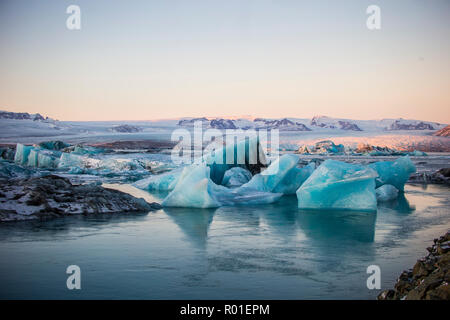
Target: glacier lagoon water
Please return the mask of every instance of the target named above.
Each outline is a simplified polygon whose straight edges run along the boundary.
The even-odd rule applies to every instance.
[[[375,264],[381,267],[381,290],[392,287],[401,271],[412,266],[417,259],[424,255],[433,238],[445,232],[450,227],[450,193],[447,187],[431,185],[426,187],[406,185],[405,196],[396,201],[380,204],[377,213],[337,211],[308,212],[298,209],[296,196],[284,196],[279,203],[261,206],[225,207],[214,209],[194,209],[168,208],[147,214],[64,218],[46,222],[29,222],[5,224],[0,228],[0,298],[29,299],[277,299],[374,299],[380,290],[369,290],[366,286],[366,267]],[[74,264],[81,267],[81,290],[67,290],[66,285],[66,267]],[[158,196],[126,185],[108,185],[150,200],[159,200]]]

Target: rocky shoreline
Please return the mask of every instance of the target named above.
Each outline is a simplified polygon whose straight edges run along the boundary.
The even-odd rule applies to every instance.
[[[403,271],[393,289],[383,291],[377,298],[379,300],[450,300],[450,230],[447,233],[434,241],[433,245],[427,248],[429,254],[425,257],[417,261],[412,269]]]
[[[157,203],[148,203],[144,200],[120,191],[106,188],[94,183],[90,184],[72,184],[69,179],[54,175],[50,175],[42,177],[34,177],[17,180],[10,180],[2,179],[0,185],[0,222],[18,221],[39,219],[44,220],[68,215],[109,214],[119,213],[146,212],[157,210],[162,207]]]

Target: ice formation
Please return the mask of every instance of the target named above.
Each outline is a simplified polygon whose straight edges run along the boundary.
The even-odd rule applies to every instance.
[[[400,191],[403,192],[404,188],[404,185],[407,181],[412,173],[416,172],[416,168],[409,157],[410,156],[406,156],[398,159],[394,161],[387,161],[377,162],[367,165],[378,173],[378,177],[376,179],[376,187],[379,187],[383,185],[388,184],[392,185]]]
[[[248,189],[266,192],[271,192],[287,194],[295,194],[296,191],[301,185],[311,174],[315,168],[314,162],[302,168],[298,168],[297,165],[300,159],[298,155],[292,154],[285,154],[276,160],[263,172],[254,176],[250,181],[241,187],[243,189]]]
[[[153,175],[149,177],[135,182],[133,185],[138,188],[143,190],[152,191],[168,191],[173,190],[178,181],[179,178],[182,172],[182,168],[176,169],[169,172],[164,173],[156,175]]]
[[[39,143],[39,147],[50,150],[55,150],[59,151],[65,148],[71,147],[70,146],[70,145],[62,141],[57,140],[55,141],[48,141]]]
[[[248,182],[252,177],[252,175],[250,171],[241,167],[233,167],[225,172],[223,179],[221,184],[224,186],[232,188],[237,187],[238,187]]]
[[[243,204],[247,205],[258,204],[265,204],[277,201],[283,194],[247,190],[245,191],[240,188],[231,189],[214,183],[210,177],[211,168],[203,163],[201,164],[195,164],[184,168],[174,188],[163,201],[162,205],[168,207],[212,208],[217,207]]]
[[[55,168],[57,165],[59,160],[60,152],[43,149],[39,147],[30,146],[26,146],[22,144],[17,144],[16,149],[14,160],[17,164],[25,165],[33,167],[48,168]]]
[[[372,169],[360,165],[350,164],[333,160],[326,160],[321,164],[301,186],[296,192],[298,200],[298,207],[302,209],[343,210],[377,211],[377,204],[375,190],[375,180],[377,173]]]
[[[376,189],[376,195],[377,201],[382,202],[390,201],[396,199],[398,196],[398,190],[394,186],[387,184]]]
[[[242,166],[253,172],[259,172],[261,168],[267,166],[267,160],[259,141],[256,137],[251,139],[245,139],[225,147],[220,148],[206,155],[202,158],[202,162],[206,163],[211,169],[210,177],[213,182],[217,184],[221,184],[225,173],[228,169],[238,166]]]

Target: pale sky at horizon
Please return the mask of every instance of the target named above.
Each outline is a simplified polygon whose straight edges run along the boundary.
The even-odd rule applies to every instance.
[[[446,0],[376,0],[310,1],[288,0],[168,0],[164,1],[62,0],[0,0],[0,110],[38,113],[62,120],[145,120],[197,116],[236,116],[309,118],[315,115],[357,119],[405,118],[450,123],[450,1]],[[82,30],[71,31],[66,28],[66,8],[73,3],[81,7]],[[366,8],[372,3],[381,7],[382,29],[375,31],[366,29]]]

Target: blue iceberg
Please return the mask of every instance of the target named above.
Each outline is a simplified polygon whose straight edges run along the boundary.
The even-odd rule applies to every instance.
[[[377,211],[377,203],[375,191],[375,180],[377,173],[372,169],[360,165],[350,164],[333,160],[326,160],[321,164],[301,186],[296,192],[298,200],[298,207],[302,209],[325,210],[346,210],[373,211]]]
[[[237,189],[231,189],[214,183],[210,177],[211,168],[204,164],[195,164],[184,168],[174,188],[163,201],[162,205],[166,207],[180,207],[203,208],[212,208],[224,206],[240,205],[267,204],[277,201],[283,194],[273,193]]]
[[[52,151],[32,146],[26,146],[22,144],[17,144],[16,149],[14,160],[17,164],[25,165],[33,167],[48,168],[56,168],[59,160],[60,152],[56,151]]]
[[[397,198],[398,196],[399,191],[394,186],[387,184],[376,189],[376,195],[377,201],[381,202],[385,202],[393,200]]]
[[[252,175],[250,171],[241,167],[233,167],[225,172],[221,185],[231,188],[233,188],[238,187],[248,182],[249,182],[252,177]]]
[[[315,169],[315,164],[311,163],[302,168],[297,167],[300,157],[294,154],[285,154],[276,160],[263,172],[254,176],[248,183],[244,184],[241,188],[255,190],[265,192],[272,192],[286,194],[295,194],[296,191]]]
[[[261,145],[258,138],[252,138],[250,139],[244,139],[236,143],[233,143],[228,146],[220,148],[202,157],[201,161],[207,164],[211,169],[210,177],[213,182],[217,184],[221,184],[226,171],[234,167],[244,167],[253,173],[261,172],[260,169],[267,166],[267,161]]]
[[[28,163],[28,157],[30,153],[30,151],[34,149],[34,147],[32,146],[28,146],[21,144],[18,143],[16,146],[16,151],[14,159],[15,162],[22,165],[27,165]]]
[[[148,191],[170,191],[174,189],[182,172],[182,167],[168,172],[156,175],[153,175],[149,177],[135,182],[133,185],[134,186],[140,189]]]
[[[367,166],[373,169],[378,173],[378,177],[376,179],[376,186],[377,188],[383,185],[388,184],[392,185],[400,191],[403,192],[404,190],[404,186],[407,181],[412,173],[416,172],[416,168],[409,157],[410,156],[406,156],[398,159],[394,161],[385,161],[373,163]]]

